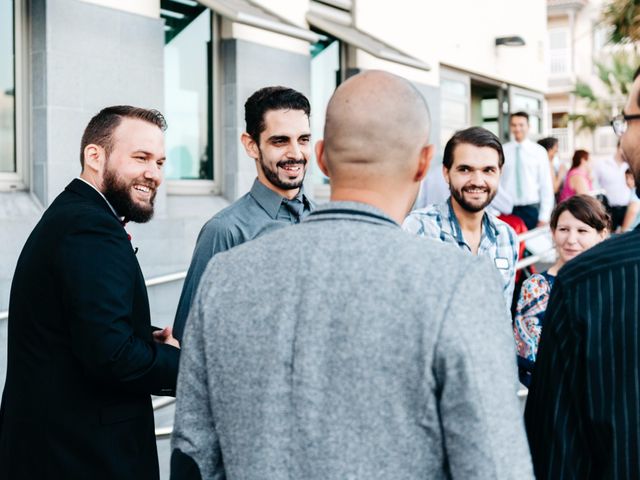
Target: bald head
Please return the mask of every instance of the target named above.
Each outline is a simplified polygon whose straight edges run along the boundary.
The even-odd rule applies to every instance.
[[[430,125],[429,111],[424,99],[411,83],[402,78],[386,72],[372,70],[356,75],[340,85],[332,97],[327,108],[324,136],[324,160],[333,180],[345,174],[350,178],[366,181],[372,177],[394,175],[410,168],[428,142]]]

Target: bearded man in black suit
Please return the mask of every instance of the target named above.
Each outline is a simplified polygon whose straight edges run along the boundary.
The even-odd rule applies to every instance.
[[[89,123],[81,140],[81,172],[51,204],[29,237],[18,261],[11,288],[8,327],[8,368],[0,415],[0,474],[12,479],[60,478],[69,479],[154,479],[159,477],[151,395],[174,395],[180,348],[169,329],[152,332],[147,294],[144,279],[124,226],[127,221],[146,222],[152,217],[156,191],[162,180],[165,120],[158,111],[126,106],[105,107]]]

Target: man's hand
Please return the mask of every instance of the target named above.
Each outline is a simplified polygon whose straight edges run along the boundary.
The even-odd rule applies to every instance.
[[[536,226],[537,227],[542,227],[548,225],[548,222],[539,220]]]
[[[153,331],[153,337],[156,342],[171,345],[177,348],[180,348],[180,344],[178,340],[172,335],[172,327],[165,327],[164,329]]]

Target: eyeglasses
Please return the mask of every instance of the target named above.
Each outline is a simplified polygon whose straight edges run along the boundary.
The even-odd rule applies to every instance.
[[[640,119],[640,114],[627,115],[623,112],[613,118],[610,122],[615,134],[619,137],[623,135],[627,131],[628,121],[633,120]]]

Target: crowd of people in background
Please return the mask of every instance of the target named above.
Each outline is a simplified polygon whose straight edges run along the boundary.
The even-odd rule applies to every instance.
[[[240,139],[258,174],[251,191],[205,223],[199,236],[172,328],[152,328],[145,282],[125,227],[127,221],[146,222],[153,216],[155,195],[163,179],[165,119],[158,111],[126,106],[106,107],[90,121],[81,141],[80,173],[53,202],[27,240],[17,264],[10,297],[7,377],[0,410],[0,472],[11,478],[80,478],[157,479],[159,475],[150,394],[177,396],[171,463],[171,479],[301,479],[450,478],[473,479],[640,478],[640,301],[640,230],[609,238],[610,233],[632,228],[640,203],[633,190],[640,179],[640,68],[623,112],[611,122],[620,140],[616,156],[592,168],[588,151],[576,150],[569,170],[557,162],[557,140],[531,141],[528,114],[518,111],[510,116],[511,141],[504,144],[485,128],[473,127],[456,132],[444,147],[442,174],[450,190],[447,201],[412,210],[434,154],[428,105],[410,81],[375,69],[352,76],[336,89],[326,110],[324,138],[314,144],[318,167],[331,181],[331,202],[317,206],[304,192],[303,180],[312,156],[309,102],[303,94],[287,87],[264,87],[250,96],[245,105],[246,130]],[[528,277],[518,291],[516,265],[524,250],[515,233],[549,226],[558,257],[546,271]],[[523,419],[518,378],[530,390]],[[40,401],[53,390],[57,394],[44,407]]]

